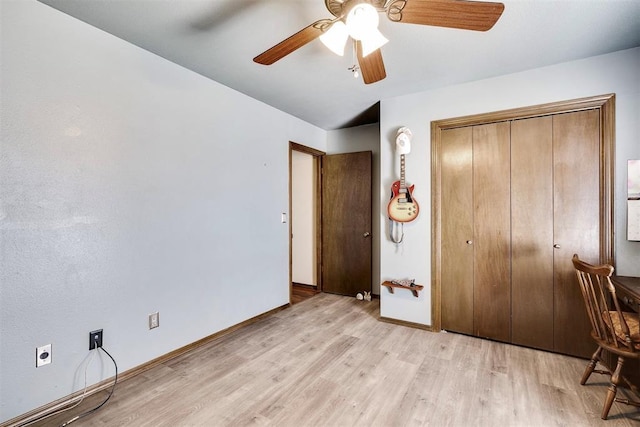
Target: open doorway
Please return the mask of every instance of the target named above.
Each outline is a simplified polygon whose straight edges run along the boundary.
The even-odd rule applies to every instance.
[[[322,290],[321,265],[322,256],[321,251],[321,158],[326,153],[290,141],[289,152],[289,190],[290,198],[289,202],[290,220],[289,224],[290,236],[290,302],[294,304],[314,295]]]

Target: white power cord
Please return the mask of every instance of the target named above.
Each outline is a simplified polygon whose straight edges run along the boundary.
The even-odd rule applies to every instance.
[[[55,415],[58,415],[74,408],[81,404],[86,396],[88,386],[87,381],[87,374],[88,368],[95,357],[96,352],[92,352],[90,357],[85,366],[84,373],[84,387],[82,395],[74,399],[70,402],[71,406],[57,410],[53,412],[42,416],[23,424],[21,424],[17,427],[25,427],[37,422]],[[75,404],[71,404],[73,400],[80,398]]]

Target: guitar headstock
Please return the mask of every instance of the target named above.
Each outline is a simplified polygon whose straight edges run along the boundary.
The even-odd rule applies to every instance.
[[[410,130],[406,127],[402,127],[398,129],[396,139],[396,151],[401,155],[405,155],[410,153],[411,149],[411,144],[412,134]]]

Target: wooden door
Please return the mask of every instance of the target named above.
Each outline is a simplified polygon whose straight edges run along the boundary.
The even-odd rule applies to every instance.
[[[372,152],[365,152],[329,155],[322,157],[322,275],[323,291],[342,295],[353,296],[362,291],[371,291],[372,270],[372,249],[371,226],[372,219],[371,190],[371,174]]]
[[[553,153],[552,116],[545,116],[513,121],[511,127],[511,216],[512,256],[512,343],[548,350],[554,349],[553,273]]]
[[[442,131],[441,171],[442,197],[441,201],[442,221],[441,271],[442,329],[473,335],[473,265],[474,254],[473,247],[473,181],[472,166],[473,162],[472,127],[463,127]]]
[[[474,252],[474,335],[508,342],[511,337],[510,309],[511,305],[511,270],[510,266],[511,246],[510,223],[510,126],[509,121],[473,126],[473,172],[474,236],[473,240]]]
[[[573,254],[577,253],[581,259],[597,264],[600,260],[600,160],[600,131],[598,110],[582,111],[555,115],[553,118],[554,194],[554,296],[555,330],[554,339],[556,351],[577,356],[590,357],[594,349],[594,343],[590,336],[590,326],[571,260]]]

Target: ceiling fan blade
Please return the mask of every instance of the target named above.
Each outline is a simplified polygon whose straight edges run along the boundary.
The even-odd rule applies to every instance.
[[[265,65],[270,65],[289,54],[310,42],[319,37],[332,21],[327,19],[323,19],[315,22],[284,40],[257,56],[253,60],[254,62]]]
[[[504,4],[496,2],[489,2],[458,0],[394,0],[387,7],[387,15],[391,21],[471,30],[484,31],[491,29],[500,17],[504,9]]]
[[[365,84],[370,84],[382,80],[386,77],[386,73],[380,49],[378,49],[363,58],[362,53],[362,45],[360,41],[355,41],[356,45],[356,51],[361,74]]]

